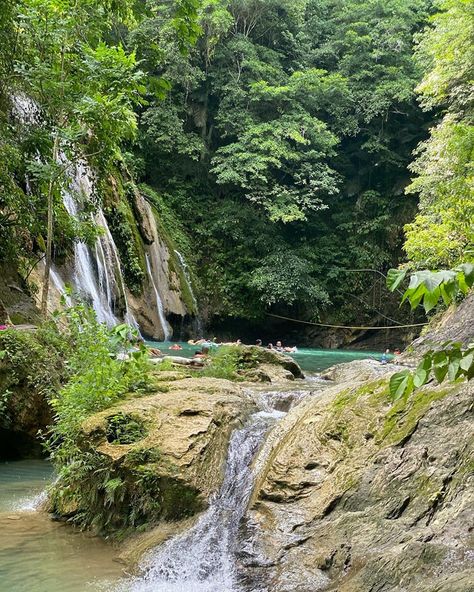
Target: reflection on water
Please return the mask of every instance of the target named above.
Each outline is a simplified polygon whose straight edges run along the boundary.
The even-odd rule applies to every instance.
[[[115,553],[112,547],[101,540],[86,533],[81,533],[67,525],[51,521],[47,515],[34,510],[38,496],[53,476],[51,466],[45,461],[19,461],[0,464],[0,589],[11,592],[82,592],[103,589],[119,578],[123,569],[114,559]]]

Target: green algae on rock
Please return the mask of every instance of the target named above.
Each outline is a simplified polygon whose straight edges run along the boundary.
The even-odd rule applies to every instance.
[[[79,439],[83,459],[80,467],[71,466],[65,480],[59,480],[52,488],[50,496],[50,510],[57,515],[87,527],[93,527],[103,534],[129,534],[131,528],[147,529],[161,520],[181,520],[204,509],[210,496],[220,484],[229,436],[234,427],[242,422],[251,410],[252,404],[240,387],[228,381],[206,378],[183,378],[169,383],[167,392],[158,392],[142,397],[130,397],[105,410],[91,416],[83,422]],[[123,440],[111,439],[111,420],[116,434],[118,425]],[[127,420],[133,423],[133,434],[127,433]]]
[[[474,385],[467,383],[438,387],[428,386],[392,407],[388,399],[388,376],[362,383],[346,382],[326,390],[318,397],[310,398],[294,409],[275,427],[260,455],[264,466],[258,478],[249,510],[241,532],[246,553],[242,558],[244,579],[253,583],[265,581],[273,592],[317,589],[342,592],[415,590],[426,592],[434,590],[464,592],[472,590],[473,572],[471,558],[473,542],[469,527],[472,517],[474,497],[472,462],[473,447],[472,400]],[[341,368],[342,374],[349,375],[347,369]]]

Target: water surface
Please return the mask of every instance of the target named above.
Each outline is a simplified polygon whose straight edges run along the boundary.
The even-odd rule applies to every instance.
[[[369,359],[373,359],[380,360],[382,352],[373,352],[349,350],[331,349],[323,349],[303,348],[294,353],[290,354],[301,367],[304,372],[311,373],[320,372],[335,364],[349,362],[354,360]],[[191,357],[202,348],[199,346],[192,346],[185,342],[177,342],[183,349],[177,352],[169,349],[174,343],[170,341],[161,342],[147,341],[148,344],[159,349],[166,355],[173,355],[185,357]]]
[[[115,552],[111,546],[98,538],[80,532],[65,524],[52,521],[48,515],[37,510],[41,494],[54,475],[51,466],[47,461],[37,460],[0,463],[0,590],[7,592],[80,592],[106,590],[122,575],[122,566],[114,560]]]

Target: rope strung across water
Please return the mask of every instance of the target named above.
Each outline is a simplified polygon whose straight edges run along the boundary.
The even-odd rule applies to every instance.
[[[429,323],[405,324],[401,325],[383,326],[347,326],[328,324],[319,323],[301,320],[279,315],[274,314],[270,313],[265,313],[269,316],[286,320],[303,324],[324,327],[341,329],[364,330],[379,330],[396,329],[425,326]]]

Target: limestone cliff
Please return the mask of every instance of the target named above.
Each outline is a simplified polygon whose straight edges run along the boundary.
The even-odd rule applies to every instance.
[[[359,373],[353,363],[351,372],[342,373],[346,381],[325,391],[320,397],[312,398],[292,410],[270,435],[258,461],[265,466],[260,473],[242,532],[241,552],[242,578],[246,590],[280,592],[314,592],[319,589],[336,592],[470,592],[474,583],[472,526],[474,501],[472,401],[474,386],[470,384],[429,386],[392,406],[387,395],[388,378],[373,373],[370,381],[367,364]]]

